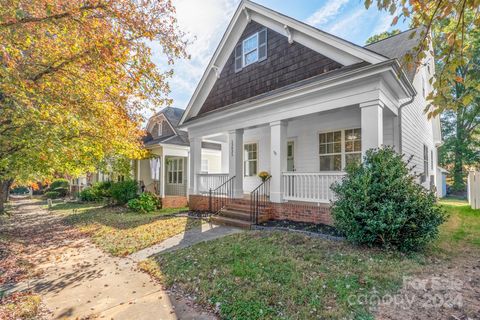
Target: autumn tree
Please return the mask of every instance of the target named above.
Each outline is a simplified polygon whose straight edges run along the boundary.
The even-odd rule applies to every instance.
[[[449,104],[439,104],[432,99],[450,90],[450,81],[457,78],[457,69],[466,63],[468,56],[469,45],[465,40],[466,35],[471,31],[480,28],[480,0],[436,0],[432,1],[420,0],[405,1],[401,0],[364,0],[367,10],[374,2],[380,10],[388,11],[392,16],[392,25],[396,25],[399,19],[407,19],[413,28],[419,28],[418,35],[421,40],[417,48],[408,54],[405,63],[420,64],[426,56],[426,52],[431,48],[430,44],[436,41],[443,41],[444,45],[438,48],[432,53],[437,61],[442,61],[443,69],[437,71],[433,87],[438,95],[430,97],[433,108],[429,108],[430,116],[437,115],[447,109],[455,110],[456,106]],[[466,92],[463,99],[473,99],[475,92]]]
[[[398,29],[394,29],[390,31],[385,31],[378,34],[376,34],[370,37],[366,40],[366,44],[370,44],[384,39],[400,33],[401,31]]]
[[[26,180],[56,173],[77,174],[94,169],[95,164],[109,156],[120,155],[135,158],[142,155],[140,122],[145,108],[170,104],[168,80],[172,74],[173,60],[186,56],[183,35],[178,29],[173,4],[168,0],[0,0],[0,210],[3,210],[5,191],[14,180]],[[162,48],[163,66],[157,67],[153,62],[149,42],[158,42]]]
[[[442,132],[445,144],[440,148],[440,160],[442,165],[450,169],[453,179],[453,191],[465,191],[466,168],[480,165],[480,141],[479,137],[480,131],[480,31],[476,29],[471,29],[462,37],[466,47],[462,61],[455,69],[455,78],[446,79],[448,85],[434,96],[434,103],[441,106],[446,110],[442,115]],[[435,48],[441,51],[446,44],[439,38],[435,43]],[[440,60],[437,64],[437,69],[442,70],[448,67]],[[467,12],[466,19],[471,19],[473,13]],[[448,25],[443,28],[452,27]]]

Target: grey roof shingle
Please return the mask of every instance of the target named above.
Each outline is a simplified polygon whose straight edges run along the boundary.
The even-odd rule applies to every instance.
[[[163,114],[173,127],[175,131],[175,135],[165,136],[153,139],[152,135],[149,133],[143,138],[144,146],[151,146],[159,144],[168,144],[184,146],[189,146],[188,134],[184,131],[179,130],[177,127],[180,120],[183,114],[184,110],[179,108],[170,107],[166,107],[159,112],[153,116]]]
[[[365,46],[368,49],[378,53],[389,58],[394,59],[398,59],[402,63],[405,56],[408,52],[413,52],[418,45],[421,39],[422,28],[413,28],[415,29],[410,29],[393,36],[384,39]],[[412,82],[416,71],[414,68],[410,68],[407,70],[405,70],[408,77]]]

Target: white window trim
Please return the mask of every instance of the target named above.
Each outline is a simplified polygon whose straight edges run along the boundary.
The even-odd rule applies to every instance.
[[[243,175],[245,178],[254,177],[258,174],[259,170],[259,143],[257,142],[249,142],[243,144],[243,156],[245,153],[245,146],[250,145],[256,145],[256,158],[254,159],[247,159],[243,158]],[[254,175],[247,175],[245,174],[246,164],[248,162],[252,162],[250,161],[255,161],[256,163],[256,174]]]
[[[172,162],[167,166],[167,177],[166,177],[168,185],[182,185],[184,180],[184,159],[180,157],[175,157],[177,158],[171,158],[167,159]],[[177,168],[176,171],[173,171],[173,161],[177,162]],[[182,179],[179,183],[178,175],[181,171],[182,175]],[[169,177],[169,173],[172,173],[172,181],[170,181]],[[176,173],[176,179],[174,179],[173,173]],[[181,166],[178,165],[181,161]]]
[[[258,53],[259,47],[259,32],[255,33],[250,36],[242,41],[242,66],[243,68],[248,66],[254,63],[258,62],[259,56],[259,51]],[[255,37],[256,35],[256,47],[251,50],[247,52],[245,52],[245,43]],[[257,59],[247,64],[245,60],[246,55],[255,51],[256,49],[257,53]]]
[[[208,174],[208,169],[209,163],[208,159],[201,159],[201,171],[203,172],[207,172]]]
[[[353,154],[360,154],[361,157],[361,151],[350,152],[346,152],[345,145],[346,147],[345,131],[349,130],[360,129],[361,131],[361,127],[357,126],[356,127],[337,129],[325,130],[317,131],[317,137],[318,159],[318,168],[320,172],[330,172],[328,171],[321,171],[320,168],[320,157],[323,156],[341,155],[341,170],[339,171],[329,171],[332,172],[341,172],[345,170],[346,164],[346,155]],[[320,147],[320,134],[330,133],[332,132],[336,132],[338,131],[342,132],[341,133],[341,152],[324,154],[320,154],[319,145]],[[360,141],[362,141],[361,138]]]

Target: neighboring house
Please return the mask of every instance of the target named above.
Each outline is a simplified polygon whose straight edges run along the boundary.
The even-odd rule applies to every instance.
[[[240,4],[188,105],[178,126],[187,130],[190,142],[190,207],[196,209],[221,209],[217,221],[245,226],[259,213],[261,219],[271,218],[330,223],[329,202],[333,197],[330,187],[333,182],[340,180],[348,163],[361,160],[367,149],[389,145],[412,159],[416,172],[420,174],[419,182],[427,188],[437,185],[437,147],[441,142],[439,117],[430,119],[425,115],[426,97],[432,89],[429,81],[435,73],[433,58],[429,54],[417,69],[403,70],[400,63],[403,56],[418,44],[419,35],[410,30],[364,47],[359,46],[252,2],[244,0]],[[230,178],[212,200],[204,192],[218,187],[225,181],[202,173],[203,155],[201,151],[205,141],[221,144],[224,167],[229,169],[222,172]],[[261,171],[269,171],[271,178],[264,186],[257,175]]]
[[[135,160],[133,164],[133,178],[136,179],[145,191],[153,192],[162,198],[164,207],[179,207],[187,205],[188,170],[189,142],[186,132],[180,131],[177,127],[184,110],[172,107],[167,107],[150,118],[146,127],[147,135],[144,139],[144,144],[153,156],[149,159],[139,160]],[[204,142],[201,151],[203,161],[198,169],[206,174],[215,174],[221,172],[221,145],[219,144]]]

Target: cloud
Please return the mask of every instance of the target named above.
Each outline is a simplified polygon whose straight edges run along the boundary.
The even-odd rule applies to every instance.
[[[188,53],[192,56],[190,60],[177,60],[174,66],[174,75],[169,81],[171,92],[170,96],[174,101],[174,106],[180,108],[185,108],[208,64],[240,0],[174,0],[173,3],[176,8],[178,24],[181,30],[186,33],[186,38],[190,43],[187,48]],[[163,69],[168,68],[164,57],[159,46],[154,44],[151,51],[156,53],[154,60],[157,65]]]
[[[369,12],[364,8],[359,8],[345,16],[339,21],[325,28],[325,32],[326,31],[340,37],[345,38],[349,40],[354,39],[358,32],[362,32],[362,27],[369,23],[368,19],[363,17]]]
[[[330,1],[328,2],[316,11],[309,17],[305,21],[306,23],[317,27],[325,24],[338,15],[343,7],[350,1],[348,0],[339,0],[337,1]]]

